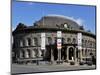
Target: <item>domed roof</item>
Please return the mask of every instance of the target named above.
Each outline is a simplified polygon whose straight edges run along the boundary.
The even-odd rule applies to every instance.
[[[66,27],[68,27],[75,30],[80,29],[80,25],[78,25],[78,23],[73,20],[69,18],[64,16],[54,15],[47,15],[49,16],[45,16],[40,19],[40,20],[35,23],[37,26],[38,27],[42,28],[40,27],[50,28],[56,28],[61,27],[59,28],[64,28],[64,24],[69,25]]]
[[[95,37],[95,35],[90,32],[85,31],[83,26],[80,26],[77,22],[72,19],[68,17],[55,15],[50,15],[42,17],[39,21],[35,22],[33,26],[26,26],[25,24],[21,23],[18,24],[16,28],[13,32],[13,36],[14,35],[22,33],[27,33],[34,32],[39,30],[40,31],[53,31],[51,32],[60,30],[62,31],[67,32],[79,33],[77,32],[81,33],[80,32],[86,35],[89,35]]]

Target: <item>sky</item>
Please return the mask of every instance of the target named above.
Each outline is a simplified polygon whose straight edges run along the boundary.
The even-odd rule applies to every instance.
[[[95,26],[96,22],[95,24],[96,20],[96,13],[95,9],[96,10],[95,6],[78,5],[64,4],[56,4],[44,3],[28,2],[13,1],[12,4],[12,28],[15,29],[19,22],[20,24],[20,22],[23,23],[28,26],[32,26],[34,23],[35,22],[39,20],[44,16],[51,15],[61,16],[69,18],[75,21],[80,25],[83,25],[85,29],[85,30],[89,30],[93,33],[95,34],[95,30],[96,24]]]

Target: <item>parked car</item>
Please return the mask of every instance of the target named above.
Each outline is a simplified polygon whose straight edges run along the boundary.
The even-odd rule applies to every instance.
[[[92,59],[91,57],[84,57],[81,59],[83,60],[78,63],[81,65],[82,65],[86,64],[90,66],[93,64]]]
[[[73,60],[71,60],[70,63],[70,65],[75,65],[75,61]]]
[[[78,63],[81,65],[83,65],[86,64],[82,61]]]
[[[96,57],[94,56],[92,56],[92,59],[93,65],[96,65]]]

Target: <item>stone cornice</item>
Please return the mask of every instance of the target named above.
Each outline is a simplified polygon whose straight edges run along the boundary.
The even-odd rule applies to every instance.
[[[33,27],[31,28],[26,28],[17,30],[17,29],[12,32],[13,36],[17,34],[30,33],[43,32],[56,32],[60,30],[61,31],[64,33],[67,33],[65,32],[70,33],[82,33],[84,35],[90,36],[96,38],[96,35],[90,32],[87,32],[83,30],[75,30],[62,28],[37,28]]]

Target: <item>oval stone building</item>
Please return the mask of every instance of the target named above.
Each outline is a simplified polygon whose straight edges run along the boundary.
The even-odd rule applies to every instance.
[[[58,16],[45,16],[40,19],[40,20],[35,22],[32,26],[28,26],[21,23],[19,23],[15,30],[14,30],[12,34],[13,34],[13,47],[12,51],[13,55],[13,61],[15,61],[20,62],[18,61],[28,62],[32,63],[37,60],[51,61],[57,61],[59,59],[57,45],[57,31],[61,31],[62,32],[62,36],[61,38],[62,42],[61,45],[62,43],[60,54],[61,52],[61,57],[60,57],[62,61],[67,61],[67,63],[73,60],[74,61],[77,63],[81,59],[87,57],[96,56],[96,35],[90,32],[91,31],[87,31],[82,27],[84,26],[81,26],[76,22],[73,20],[66,17]],[[41,33],[45,33],[45,41],[46,45],[45,46],[45,50],[41,50]],[[82,35],[82,40],[81,38],[82,43],[81,47],[82,46],[81,50],[78,49],[78,36],[77,38],[78,33],[81,33]]]

